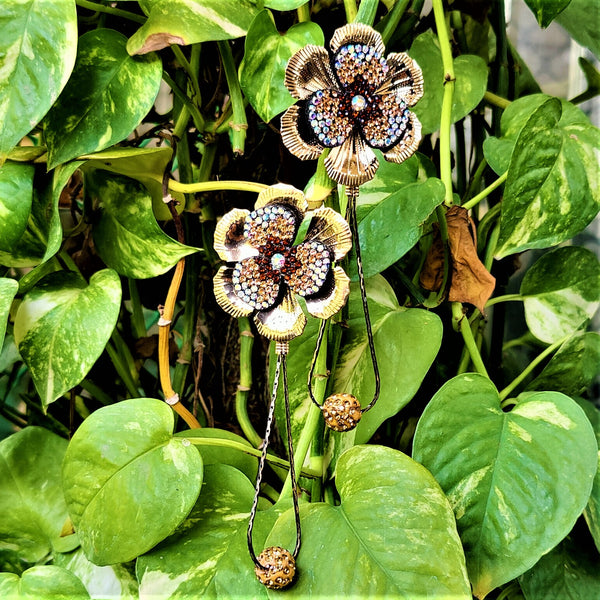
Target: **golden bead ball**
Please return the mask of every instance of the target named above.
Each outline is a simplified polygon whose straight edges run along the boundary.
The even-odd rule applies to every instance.
[[[335,431],[342,432],[348,431],[356,427],[362,416],[361,407],[360,403],[353,395],[345,393],[340,393],[328,397],[325,401],[322,407],[322,412],[326,423],[328,427]]]
[[[281,547],[273,546],[265,549],[258,557],[258,561],[262,566],[255,566],[255,573],[259,581],[269,589],[281,589],[286,587],[292,583],[296,572],[295,559],[289,551]]]

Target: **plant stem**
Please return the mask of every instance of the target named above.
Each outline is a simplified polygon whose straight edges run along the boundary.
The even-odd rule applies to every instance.
[[[132,332],[135,338],[138,339],[145,337],[147,334],[143,312],[138,289],[137,287],[136,280],[132,278],[128,278],[128,285],[131,303],[132,314],[131,317],[131,322]]]
[[[446,190],[444,203],[448,206],[453,205],[452,180],[451,147],[452,103],[455,85],[455,77],[451,47],[445,17],[442,0],[433,0],[433,10],[444,70],[444,91],[442,103],[439,144],[440,148],[440,177],[445,186]]]
[[[228,40],[217,42],[221,57],[228,85],[232,108],[233,110],[232,119],[229,123],[232,133],[232,146],[234,154],[239,155],[244,154],[246,131],[248,126],[245,111],[245,107],[235,64],[230,46]]]
[[[508,173],[508,170],[501,175],[497,179],[478,194],[468,201],[462,205],[464,209],[470,210],[506,181]]]
[[[194,104],[199,107],[199,100],[201,96],[199,85],[196,73],[191,63],[187,59],[179,45],[174,44],[170,46],[177,60],[187,75],[189,83],[191,84],[192,92],[194,100]]]
[[[532,371],[546,358],[556,350],[567,340],[569,336],[565,336],[565,337],[556,342],[548,347],[542,352],[508,385],[499,393],[500,399],[501,401],[505,400],[508,396]]]
[[[236,394],[235,405],[236,415],[240,426],[244,434],[250,443],[257,448],[261,445],[263,440],[254,428],[248,414],[247,405],[248,398],[252,383],[252,353],[254,338],[250,326],[250,320],[246,317],[238,318],[238,324],[240,335],[240,379]]]
[[[397,0],[386,17],[385,26],[381,32],[382,38],[385,45],[387,43],[396,29],[410,2],[410,0]]]
[[[132,380],[127,366],[112,343],[109,341],[105,348],[118,374],[126,387],[130,397],[133,398],[138,397],[139,394],[134,382]]]
[[[471,327],[463,312],[462,304],[458,302],[452,302],[452,316],[457,329],[462,334],[465,345],[471,357],[471,360],[477,372],[489,378],[488,374],[475,341]]]
[[[361,0],[354,22],[361,23],[365,24],[369,26],[373,26],[379,2],[379,0]]]
[[[519,294],[514,293],[512,294],[507,294],[499,296],[492,298],[486,303],[485,307],[487,308],[495,304],[503,302],[512,301],[522,301],[524,298]]]
[[[511,103],[511,101],[496,94],[487,90],[484,95],[484,100],[490,104],[494,106],[503,110],[507,108]]]
[[[356,19],[357,13],[356,0],[344,0],[344,7],[346,15],[346,19],[347,23],[351,23]]]
[[[120,17],[142,24],[146,22],[146,17],[121,9],[115,8],[98,3],[85,0],[76,0],[76,4],[91,11],[105,13]]]
[[[175,95],[189,111],[196,127],[198,131],[205,131],[205,124],[204,119],[198,108],[179,87],[166,71],[163,71],[162,78],[169,86]]]
[[[240,191],[245,191],[259,193],[269,186],[256,182],[231,180],[227,181],[209,181],[186,184],[173,180],[169,180],[169,190],[188,194],[192,194],[200,192],[233,190]]]
[[[299,22],[307,22],[311,20],[310,15],[310,1],[309,1],[297,8],[297,14]]]

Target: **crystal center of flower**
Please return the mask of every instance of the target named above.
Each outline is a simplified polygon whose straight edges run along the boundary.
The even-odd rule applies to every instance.
[[[367,103],[365,97],[362,95],[358,94],[353,97],[351,101],[351,105],[353,110],[357,112],[361,111],[365,108]]]
[[[274,270],[281,270],[285,264],[286,260],[284,255],[280,253],[275,253],[271,258],[271,265]]]

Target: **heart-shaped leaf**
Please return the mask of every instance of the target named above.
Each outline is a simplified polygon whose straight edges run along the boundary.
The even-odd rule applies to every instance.
[[[557,22],[568,31],[571,37],[581,45],[591,50],[597,58],[600,58],[600,38],[598,35],[597,18],[598,14],[598,6],[596,0],[572,0],[557,18]]]
[[[20,2],[8,1],[0,2],[0,21],[2,25],[2,35],[0,39],[0,55],[2,59],[2,68],[0,72],[0,124],[0,167],[4,161],[10,149],[37,124],[54,103],[69,78],[74,65],[77,46],[77,14],[74,0],[25,0]]]
[[[158,92],[162,75],[162,62],[156,54],[135,58],[129,56],[125,47],[127,40],[122,34],[110,29],[95,29],[81,36],[79,40],[77,59],[71,78],[56,103],[48,114],[45,125],[45,135],[49,153],[48,169],[80,155],[104,149],[126,138],[140,122],[151,108]]]
[[[59,566],[49,565],[45,566],[35,566],[25,571],[21,576],[11,573],[0,573],[0,597],[12,600],[30,600],[34,598],[48,600],[89,600],[90,596],[83,583],[73,573]]]
[[[0,551],[5,559],[11,556],[26,563],[34,563],[45,560],[56,544],[67,517],[67,509],[63,495],[60,468],[67,446],[66,440],[40,427],[29,427],[8,437],[0,442],[0,512],[3,516],[0,520]],[[2,598],[10,597],[0,594]]]
[[[18,290],[18,282],[15,280],[7,278],[0,278],[0,351],[2,347],[6,330],[6,326],[9,313],[12,302]]]
[[[149,16],[145,24],[131,36],[127,44],[127,50],[131,55],[142,54],[163,48],[173,44],[185,45],[203,42],[238,38],[246,35],[252,21],[258,10],[255,3],[248,0],[154,0],[150,2],[147,0],[142,4]]]
[[[28,164],[24,164],[8,161],[0,171],[0,261],[6,262],[7,255],[11,254],[14,248],[25,232],[32,205],[34,167]]]
[[[113,600],[138,600],[138,583],[126,566],[119,564],[108,566],[98,566],[88,560],[80,547],[76,551],[66,554],[59,554],[55,556],[54,563],[58,566],[67,569],[82,581],[92,598],[109,598]]]
[[[187,440],[172,437],[174,419],[172,409],[159,399],[139,398],[100,408],[85,420],[71,440],[64,460],[62,473],[67,507],[87,558],[99,566],[129,561],[146,552],[174,531],[185,518],[197,499],[202,482],[202,461],[199,453]]]
[[[164,273],[174,266],[180,259],[199,250],[192,247],[181,244],[163,233],[157,223],[152,210],[152,200],[147,190],[139,182],[125,177],[112,175],[106,172],[95,170],[86,174],[86,192],[98,201],[101,211],[101,216],[93,228],[93,236],[96,249],[105,263],[122,275],[138,279],[154,277]]]
[[[25,296],[16,314],[14,329],[15,340],[24,361],[27,365],[44,407],[53,402],[64,393],[82,381],[102,352],[115,326],[119,314],[121,295],[120,280],[114,271],[106,269],[92,275],[89,285],[79,276],[71,272],[59,272],[48,275]]]
[[[180,529],[156,548],[138,559],[136,567],[141,599],[166,600],[170,598],[266,598],[265,588],[258,582],[254,574],[254,565],[248,553],[246,538],[249,514],[253,496],[253,486],[242,473],[230,466],[215,464],[206,468],[202,492],[196,505]],[[265,521],[263,517],[266,511],[260,511],[255,522],[254,545],[262,548],[262,543],[274,519]]]
[[[337,463],[335,482],[342,502],[338,507],[323,503],[304,504],[301,508],[303,543],[297,560],[298,580],[285,594],[291,598],[321,597],[326,598],[369,597],[388,598],[471,598],[463,554],[451,508],[441,489],[427,470],[400,452],[381,446],[357,446],[344,453]],[[265,544],[294,547],[294,516],[291,510],[279,518]],[[278,593],[269,591],[270,598]]]
[[[570,4],[571,0],[525,0],[527,4],[535,16],[540,26],[545,28]]]
[[[246,36],[244,57],[239,74],[241,87],[253,108],[262,119],[267,122],[296,102],[284,85],[286,64],[293,54],[307,44],[324,45],[323,32],[317,24],[312,22],[302,22],[294,25],[282,35],[278,31],[269,10],[264,10],[256,15]]]
[[[414,440],[413,457],[430,470],[447,495],[454,510],[467,561],[467,566],[475,595],[480,599],[496,587],[522,574],[569,533],[588,500],[598,462],[596,438],[589,422],[580,407],[568,397],[558,392],[527,392],[518,396],[516,405],[509,413],[502,410],[497,390],[485,376],[470,373],[457,376],[445,384],[430,401],[418,423]]]
[[[600,263],[594,254],[585,248],[569,246],[556,249],[543,255],[526,273],[521,283],[520,294],[524,301],[525,317],[530,331],[539,339],[548,343],[553,343],[577,330],[594,315],[600,304]]]
[[[592,126],[584,113],[569,103],[539,93],[516,101],[507,108],[502,119],[503,138],[486,140],[484,150],[491,165],[499,173],[509,170],[504,193],[499,240],[496,253],[499,258],[531,248],[546,248],[568,239],[585,228],[600,209],[600,191],[596,183],[599,161],[596,150],[600,142],[600,130]]]
[[[418,36],[414,41],[408,53],[412,58],[416,60],[423,73],[424,83],[424,96],[415,106],[414,111],[421,122],[423,134],[431,133],[438,130],[440,126],[442,101],[444,92],[444,69],[437,39],[430,30]],[[460,55],[454,60],[455,80],[455,88],[453,99],[451,120],[453,123],[461,119],[471,112],[481,101],[486,90],[488,74],[487,66],[484,60],[478,56],[472,55]]]
[[[600,334],[593,332],[577,332],[568,339],[552,357],[541,373],[527,386],[527,390],[548,390],[559,391],[570,396],[576,396],[583,393],[593,382],[600,373]]]

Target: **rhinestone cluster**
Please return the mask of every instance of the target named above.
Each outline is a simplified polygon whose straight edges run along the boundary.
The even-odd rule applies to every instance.
[[[332,260],[331,251],[321,243],[314,241],[302,243],[296,247],[293,256],[295,264],[293,269],[285,273],[286,280],[289,286],[297,293],[301,296],[308,296],[317,293],[323,285],[326,279],[330,269]]]
[[[293,580],[296,572],[295,561],[290,552],[283,548],[278,546],[274,546],[265,549],[257,558],[259,562],[262,566],[255,566],[255,573],[259,581],[269,589],[281,589],[288,586]]]
[[[280,277],[278,273],[274,273],[271,264],[270,260],[262,256],[247,258],[241,263],[236,263],[232,276],[232,283],[235,294],[243,301],[247,304],[258,310],[265,310],[274,304],[279,294],[280,282]]]
[[[360,420],[362,415],[360,402],[352,395],[345,393],[340,393],[328,397],[321,408],[326,423],[329,428],[335,431],[344,432],[354,429]]]
[[[326,147],[333,147],[341,145],[347,137],[351,130],[352,126],[348,119],[339,114],[340,104],[342,98],[340,93],[335,90],[319,90],[312,95],[308,101],[307,107],[309,124],[320,143]]]
[[[339,80],[344,88],[352,85],[353,88],[364,84],[371,88],[378,86],[386,75],[389,69],[386,61],[375,48],[366,44],[350,43],[341,47],[336,54],[334,61],[334,67]]]
[[[373,113],[369,119],[361,119],[363,133],[370,146],[377,148],[387,148],[392,146],[404,137],[406,131],[409,126],[410,112],[404,101],[393,96],[376,97],[379,110]]]
[[[266,247],[275,249],[284,248],[292,243],[295,236],[297,219],[294,213],[288,208],[281,205],[274,204],[259,208],[251,212],[246,218],[244,224],[244,234],[252,246],[258,249],[262,249]]]

